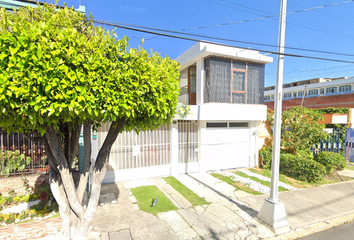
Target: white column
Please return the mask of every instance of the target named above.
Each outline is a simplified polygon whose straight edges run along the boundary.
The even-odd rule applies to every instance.
[[[170,157],[170,173],[173,177],[174,176],[178,174],[178,124],[177,120],[173,120],[171,124],[170,125],[170,129],[171,133],[170,136],[171,140]]]
[[[206,129],[206,121],[200,121],[202,120],[198,121],[198,171],[201,172],[205,172],[206,167],[206,163],[203,160],[203,145],[202,138],[203,140],[203,135]]]
[[[196,73],[197,77],[196,88],[196,104],[199,105],[203,104],[204,102],[204,95],[203,97],[204,89],[204,59],[199,59],[197,62]]]

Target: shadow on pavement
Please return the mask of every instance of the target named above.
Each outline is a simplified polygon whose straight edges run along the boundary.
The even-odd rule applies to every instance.
[[[253,218],[257,216],[258,212],[251,208],[232,199],[219,191],[218,191],[207,184],[188,174],[186,174],[186,175],[203,185],[219,195],[220,196],[224,198],[230,202],[236,205],[243,211],[249,215],[249,216]]]

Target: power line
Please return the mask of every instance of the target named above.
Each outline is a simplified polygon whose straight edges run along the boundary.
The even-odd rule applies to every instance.
[[[298,43],[298,44],[302,49],[302,47],[299,41],[296,36],[292,30],[290,26],[287,27],[291,30],[290,31],[295,39]],[[309,59],[307,59],[312,67],[316,72],[318,75],[319,75],[314,66],[311,60]],[[305,55],[306,55],[304,50],[303,53]]]
[[[277,46],[272,44],[268,44],[255,42],[236,40],[227,38],[223,38],[210,36],[198,34],[181,32],[179,31],[175,31],[163,29],[148,27],[130,24],[100,20],[93,20],[95,21],[99,21],[96,23],[99,23],[114,26],[114,25],[125,26],[131,27],[135,29],[138,28],[146,29],[154,31],[158,31],[163,32],[174,33],[196,37],[208,38],[211,39],[215,40],[233,42],[240,43],[257,45],[277,48]],[[303,51],[307,51],[312,52],[329,54],[347,56],[354,57],[354,54],[343,53],[320,50],[291,47],[285,47],[288,49]],[[262,51],[265,52],[270,52],[268,51]],[[151,33],[156,34],[156,32]]]
[[[323,74],[329,75],[327,74],[339,73],[344,72],[348,72],[351,70],[344,70],[340,71],[337,71],[325,73]],[[308,78],[314,76],[314,74],[310,75],[297,76],[297,78]]]
[[[241,23],[254,21],[266,19],[281,16],[278,14],[274,15],[268,16],[246,20],[243,20],[234,22],[218,24],[214,25],[204,26],[189,28],[182,29],[182,31],[189,30],[193,30],[209,28],[217,27],[221,26],[232,25]],[[302,12],[314,10],[328,7],[340,5],[348,3],[354,2],[354,0],[349,0],[347,1],[330,4],[304,9],[294,11],[286,13],[286,15]]]
[[[288,21],[289,24],[295,25],[300,27],[309,29],[328,34],[345,38],[350,39],[354,39],[354,37],[353,37],[350,35],[333,30],[331,30],[318,26],[311,24],[312,27],[306,26],[296,23],[292,22],[293,21]],[[225,2],[249,9],[251,9],[255,11],[263,12],[269,14],[275,14],[270,12],[246,6],[228,1],[222,0],[218,0],[224,2]],[[260,15],[260,14],[249,11],[244,10],[240,10],[240,9],[216,2],[213,1],[213,3],[230,8],[242,11],[242,12],[246,12],[264,17],[265,16]],[[301,22],[307,24],[309,24],[303,21],[296,20],[296,21]],[[271,19],[277,21],[276,19],[270,18]],[[274,17],[278,16],[280,15],[274,15]],[[212,2],[208,0],[204,0],[210,2]],[[262,19],[260,17],[259,20]],[[257,19],[255,20],[258,20],[258,18]]]
[[[201,42],[213,44],[223,46],[232,47],[236,47],[231,45],[227,44],[218,43],[200,39],[189,38],[180,36],[163,33],[140,29],[132,27],[120,25],[120,24],[110,22],[101,20],[94,19],[93,22],[110,26],[126,29],[134,31],[142,32],[147,33],[173,38],[180,39],[197,42]],[[261,49],[251,49],[253,50],[278,55],[282,55],[292,57],[305,58],[309,58],[319,60],[338,62],[354,64],[354,61],[352,61],[336,59],[317,57],[300,55],[295,54],[283,53]],[[235,41],[237,40],[223,39],[226,41]],[[181,33],[180,34],[192,35],[193,34]],[[206,37],[209,38],[214,38],[212,37]],[[159,30],[162,31],[164,30]]]
[[[343,20],[351,22],[354,22],[354,21],[349,19],[345,18],[335,15],[329,13],[325,13],[320,11],[314,10],[316,12],[329,16]],[[287,2],[295,6],[301,7],[303,8],[304,6],[289,2]]]
[[[325,71],[333,69],[336,69],[349,67],[353,68],[353,66],[351,65],[347,65],[345,66],[341,66],[333,67],[323,68],[308,70],[293,70],[285,72],[283,73],[297,73],[310,72]],[[354,69],[349,69],[347,70],[343,70],[339,72],[345,72],[354,71]],[[275,71],[274,73],[268,73],[265,75],[275,75]]]

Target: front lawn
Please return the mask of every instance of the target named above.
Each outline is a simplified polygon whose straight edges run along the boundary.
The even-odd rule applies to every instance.
[[[271,183],[270,182],[261,180],[256,177],[250,176],[248,176],[248,175],[244,173],[239,171],[235,171],[234,173],[242,177],[247,178],[248,178],[265,186],[270,187],[271,185]],[[287,191],[289,190],[283,187],[279,186],[279,191]]]
[[[194,206],[200,205],[209,204],[204,198],[199,197],[199,196],[184,185],[175,178],[171,176],[163,178],[166,182],[182,195],[185,198]]]
[[[312,184],[294,179],[286,176],[282,174],[279,174],[279,181],[296,188],[304,188],[313,186]],[[248,169],[248,170],[254,173],[262,175],[266,177],[271,178],[271,171],[266,169],[254,168]]]
[[[146,212],[151,213],[155,215],[161,212],[165,212],[173,210],[178,210],[178,209],[156,186],[152,185],[150,186],[143,186],[135,188],[132,188],[131,191],[136,199],[138,205],[140,209]],[[153,208],[152,205],[156,197],[158,197],[158,202]]]
[[[210,174],[214,177],[219,179],[229,184],[237,189],[248,193],[254,195],[261,195],[262,193],[256,191],[250,188],[245,184],[238,182],[229,177],[216,173],[215,173]]]

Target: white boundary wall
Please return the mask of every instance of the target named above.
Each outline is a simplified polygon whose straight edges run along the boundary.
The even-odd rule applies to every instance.
[[[258,165],[258,151],[261,146],[258,136],[259,127],[262,121],[266,120],[266,105],[226,104],[205,104],[198,106],[191,106],[190,114],[182,120],[193,120],[194,124],[197,124],[197,134],[192,141],[195,142],[197,137],[197,145],[192,146],[197,156],[197,161],[191,161],[179,162],[179,155],[181,153],[179,137],[183,137],[178,130],[178,120],[174,120],[169,126],[168,131],[164,136],[169,136],[168,149],[169,160],[155,161],[159,164],[138,165],[128,168],[120,168],[113,163],[108,170],[104,179],[104,183],[114,182],[160,176],[174,175],[182,173],[201,172],[212,170],[246,167],[252,167]],[[247,123],[249,127],[231,128],[207,128],[208,122],[238,122]],[[102,143],[103,137],[101,128],[97,134],[97,139],[92,139],[92,157],[95,158]],[[113,154],[117,155],[117,149],[112,148]],[[109,129],[104,129],[104,133]],[[124,139],[119,140],[124,142]]]

